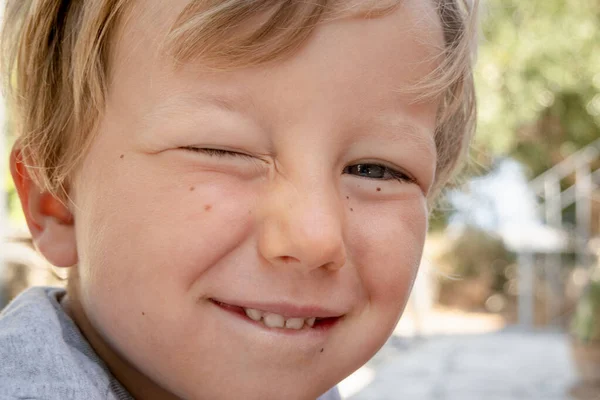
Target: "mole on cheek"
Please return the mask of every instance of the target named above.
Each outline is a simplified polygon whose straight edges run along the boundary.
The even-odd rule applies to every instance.
[[[120,157],[120,159],[124,159],[124,154],[121,154]]]
[[[353,208],[349,208],[351,209],[349,210],[353,212],[354,211]]]
[[[321,348],[320,352],[323,353],[324,349],[325,348]]]
[[[345,198],[349,200],[351,198],[349,196],[345,196],[347,197]]]
[[[142,316],[145,316],[145,312],[142,312]]]
[[[380,192],[381,190],[381,188],[377,188],[377,192]]]
[[[212,209],[212,205],[205,205],[204,208],[205,211],[210,211]]]
[[[193,191],[195,190],[195,187],[191,186],[193,187],[189,187],[191,188],[188,190]]]

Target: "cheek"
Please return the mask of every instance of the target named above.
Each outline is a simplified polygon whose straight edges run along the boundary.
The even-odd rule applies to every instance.
[[[413,283],[420,261],[427,228],[427,213],[425,205],[422,201],[415,199],[379,212],[369,216],[370,223],[360,228],[355,228],[357,235],[357,253],[360,277],[371,304],[378,307],[380,311],[390,312],[396,314],[402,310],[406,301]]]
[[[80,266],[82,281],[87,277],[93,279],[93,283],[108,287],[128,286],[133,282],[137,282],[128,292],[139,290],[141,295],[156,286],[162,291],[177,290],[189,287],[191,279],[195,279],[246,238],[251,227],[253,198],[251,188],[217,176],[208,177],[188,172],[174,174],[172,170],[163,170],[143,161],[127,160],[119,171],[95,175],[92,171],[86,179],[95,186],[87,185],[89,195],[82,207],[81,225],[83,229],[78,236],[82,262]],[[98,276],[94,271],[102,271],[102,276]],[[114,179],[104,179],[108,175]]]
[[[364,209],[355,207],[349,230],[353,234],[349,240],[352,260],[356,267],[361,288],[362,307],[358,311],[353,327],[355,348],[360,350],[349,356],[348,365],[353,365],[357,368],[369,360],[383,345],[392,333],[404,309],[420,261],[427,225],[427,212],[422,200],[415,198],[404,201],[391,203],[375,209]]]

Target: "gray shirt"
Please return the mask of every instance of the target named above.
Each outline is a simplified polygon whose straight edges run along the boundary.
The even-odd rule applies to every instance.
[[[93,350],[71,318],[66,314],[60,302],[65,290],[56,288],[31,288],[20,295],[0,313],[0,400],[27,399],[62,400],[133,400],[131,396],[111,374],[104,363]],[[339,394],[335,388],[322,396],[317,400],[340,400]]]

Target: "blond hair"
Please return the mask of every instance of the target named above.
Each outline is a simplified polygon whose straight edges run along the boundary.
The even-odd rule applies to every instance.
[[[133,0],[7,0],[2,38],[2,63],[9,108],[18,138],[16,144],[29,168],[33,180],[44,190],[63,198],[70,174],[82,159],[93,138],[95,127],[102,114],[108,85],[112,38],[122,17]],[[164,42],[176,62],[187,62],[201,56],[203,62],[214,68],[227,69],[258,65],[293,54],[309,37],[319,22],[335,15],[352,13],[365,18],[375,18],[397,6],[402,0],[383,1],[315,0],[192,0],[178,17]],[[445,47],[438,68],[414,89],[421,99],[431,96],[442,96],[435,138],[438,154],[435,190],[439,189],[453,174],[465,152],[474,129],[475,101],[472,72],[477,0],[430,0],[435,2],[444,35]],[[262,23],[249,27],[247,23],[259,18]],[[245,27],[243,34],[230,34],[241,27]]]

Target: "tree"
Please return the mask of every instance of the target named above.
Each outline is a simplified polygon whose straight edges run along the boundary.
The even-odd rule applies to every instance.
[[[482,20],[483,39],[480,48],[476,79],[479,104],[479,125],[476,143],[483,151],[475,157],[485,164],[486,160],[482,154],[509,155],[522,162],[529,168],[531,177],[537,175],[600,136],[600,3],[596,0],[527,0],[484,0]]]

